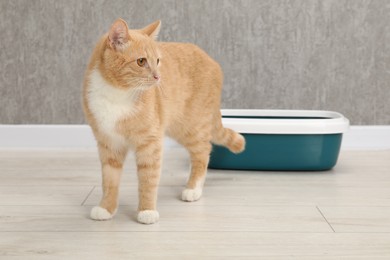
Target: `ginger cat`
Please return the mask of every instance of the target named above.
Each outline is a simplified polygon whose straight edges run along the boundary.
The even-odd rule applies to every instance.
[[[158,221],[159,215],[156,209],[157,193],[160,176],[162,159],[163,139],[165,134],[175,139],[188,150],[191,158],[191,172],[186,188],[182,194],[182,201],[196,201],[201,197],[207,169],[212,143],[223,145],[235,153],[243,151],[245,144],[244,138],[239,134],[222,126],[220,110],[220,100],[222,85],[222,72],[220,66],[198,47],[192,44],[159,42],[155,41],[160,29],[160,20],[140,30],[129,30],[125,20],[117,19],[106,34],[100,39],[93,53],[85,75],[83,97],[84,112],[96,138],[102,167],[102,178],[103,196],[99,206],[93,208],[90,215],[94,220],[106,220],[112,218],[118,208],[118,189],[124,161],[129,148],[135,151],[139,186],[139,202],[137,219],[140,223],[151,224]]]

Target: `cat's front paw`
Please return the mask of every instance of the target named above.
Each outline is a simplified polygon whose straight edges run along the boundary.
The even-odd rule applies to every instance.
[[[202,189],[198,188],[194,189],[187,189],[183,190],[182,195],[182,200],[184,201],[191,202],[199,200],[202,194]]]
[[[158,211],[152,210],[145,210],[143,211],[138,212],[138,214],[137,218],[138,222],[142,223],[143,224],[153,224],[159,221],[159,215]]]
[[[112,218],[114,214],[112,214],[107,210],[106,209],[99,206],[96,206],[91,210],[90,215],[91,219],[96,220],[108,220]]]

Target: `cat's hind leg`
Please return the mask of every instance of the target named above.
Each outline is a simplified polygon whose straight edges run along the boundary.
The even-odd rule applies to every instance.
[[[199,200],[202,195],[203,187],[205,181],[211,148],[211,144],[207,139],[198,139],[191,142],[185,143],[186,148],[187,148],[190,154],[191,160],[191,171],[190,176],[187,183],[186,188],[182,193],[182,200],[190,202]]]
[[[118,194],[120,178],[122,173],[123,165],[127,152],[127,149],[117,150],[113,151],[113,150],[102,144],[98,144],[100,158],[102,166],[102,182],[103,196],[99,205],[95,207],[91,210],[90,217],[95,220],[106,220],[110,219],[115,215],[118,205]]]

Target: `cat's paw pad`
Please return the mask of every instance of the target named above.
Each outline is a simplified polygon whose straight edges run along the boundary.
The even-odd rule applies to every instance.
[[[202,194],[202,189],[198,188],[194,189],[185,189],[182,193],[182,200],[184,201],[191,202],[199,200]]]
[[[153,224],[159,221],[159,215],[158,211],[152,210],[145,210],[143,211],[138,212],[138,214],[137,218],[138,222],[142,223],[143,224]]]
[[[108,220],[112,218],[113,216],[113,214],[112,214],[104,208],[103,208],[99,206],[96,206],[91,210],[90,215],[91,219],[96,220]]]

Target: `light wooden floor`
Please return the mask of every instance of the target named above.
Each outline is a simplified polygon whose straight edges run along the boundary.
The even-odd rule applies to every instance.
[[[390,259],[390,151],[343,151],[335,169],[328,172],[249,172],[209,170],[203,198],[196,203],[184,203],[179,198],[188,174],[189,160],[183,149],[166,150],[159,199],[160,222],[154,225],[142,225],[135,222],[137,191],[134,165],[130,156],[122,181],[119,211],[114,220],[96,223],[88,218],[91,207],[97,204],[101,195],[99,165],[96,152],[84,150],[52,151],[0,151],[0,259],[144,259],[153,258],[176,259],[376,259]]]

